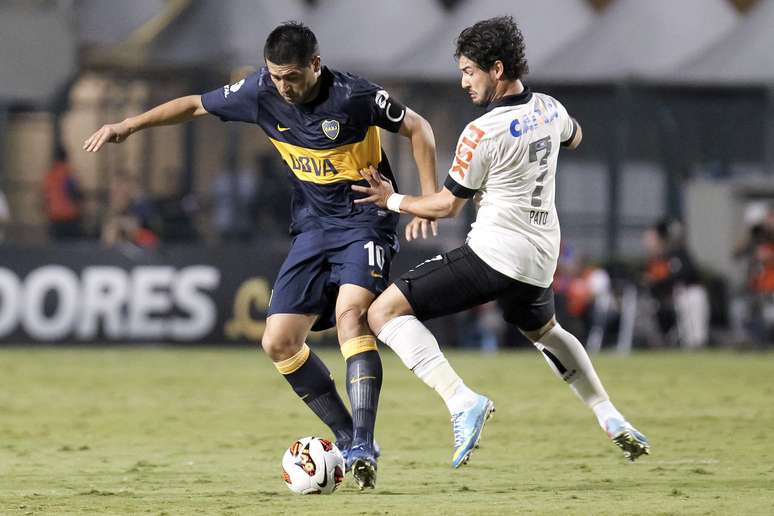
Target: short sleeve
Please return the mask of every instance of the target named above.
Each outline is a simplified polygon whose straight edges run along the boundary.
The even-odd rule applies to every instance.
[[[353,99],[356,109],[361,110],[368,116],[368,124],[380,127],[394,133],[399,131],[406,113],[406,109],[404,105],[392,96],[384,89],[380,86],[365,80],[361,79],[358,84],[356,89],[353,93]]]
[[[482,186],[488,172],[489,164],[488,141],[484,138],[486,132],[474,123],[470,123],[461,134],[455,152],[455,157],[444,185],[449,190],[457,197],[466,198],[472,198]]]
[[[574,138],[577,128],[575,121],[568,113],[565,107],[561,103],[554,99],[551,99],[556,108],[558,116],[558,121],[560,125],[560,140],[562,144],[566,145]]]
[[[245,78],[233,84],[224,86],[201,95],[202,104],[207,112],[219,117],[223,121],[235,121],[257,123],[259,106],[258,101],[258,74],[256,73]]]

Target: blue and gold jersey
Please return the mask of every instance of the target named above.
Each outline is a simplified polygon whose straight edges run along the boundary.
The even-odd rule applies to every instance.
[[[359,77],[322,67],[320,94],[309,104],[293,105],[285,101],[277,91],[265,66],[257,72],[234,84],[203,94],[201,98],[205,109],[222,120],[254,123],[261,127],[286,163],[293,189],[291,234],[316,229],[370,228],[381,232],[394,233],[399,215],[371,205],[355,205],[353,200],[364,195],[351,191],[352,183],[365,184],[358,171],[370,165],[376,165],[380,172],[395,183],[394,177],[380,142],[380,127],[393,132],[399,131],[406,109],[379,86]]]

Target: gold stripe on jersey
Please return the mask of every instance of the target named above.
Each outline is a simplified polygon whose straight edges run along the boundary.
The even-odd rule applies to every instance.
[[[371,125],[362,141],[328,149],[312,149],[294,145],[269,138],[291,170],[300,180],[320,184],[327,184],[342,181],[358,181],[362,179],[358,171],[371,165],[377,165],[381,160],[381,148],[379,128]]]

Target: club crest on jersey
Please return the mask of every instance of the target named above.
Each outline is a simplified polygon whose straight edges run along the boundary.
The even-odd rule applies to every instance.
[[[331,140],[334,140],[338,137],[340,129],[340,123],[336,120],[324,120],[321,125],[323,133]]]

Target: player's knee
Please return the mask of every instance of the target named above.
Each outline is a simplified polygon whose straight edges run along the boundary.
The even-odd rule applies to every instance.
[[[368,324],[372,331],[377,335],[388,322],[397,317],[407,315],[413,315],[414,313],[412,308],[405,296],[397,286],[391,285],[372,303],[368,311]]]
[[[390,302],[389,298],[385,297],[379,297],[371,306],[368,311],[368,322],[369,326],[376,335],[388,321],[400,315],[403,315],[395,304]]]
[[[377,299],[371,306],[368,311],[367,318],[368,325],[375,334],[379,332],[388,319],[386,318],[383,303],[379,303]]]
[[[535,343],[537,342],[550,331],[554,328],[558,326],[558,323],[554,317],[550,321],[540,328],[536,330],[530,331],[526,331],[522,330],[522,332],[531,342]]]
[[[272,361],[277,362],[288,359],[298,352],[303,344],[302,342],[298,342],[286,335],[271,333],[265,333],[261,341],[261,345],[265,353],[270,357]]]
[[[357,333],[360,329],[367,326],[367,319],[368,307],[354,304],[345,307],[337,312],[336,322],[340,332],[341,331],[349,332],[354,331]]]

